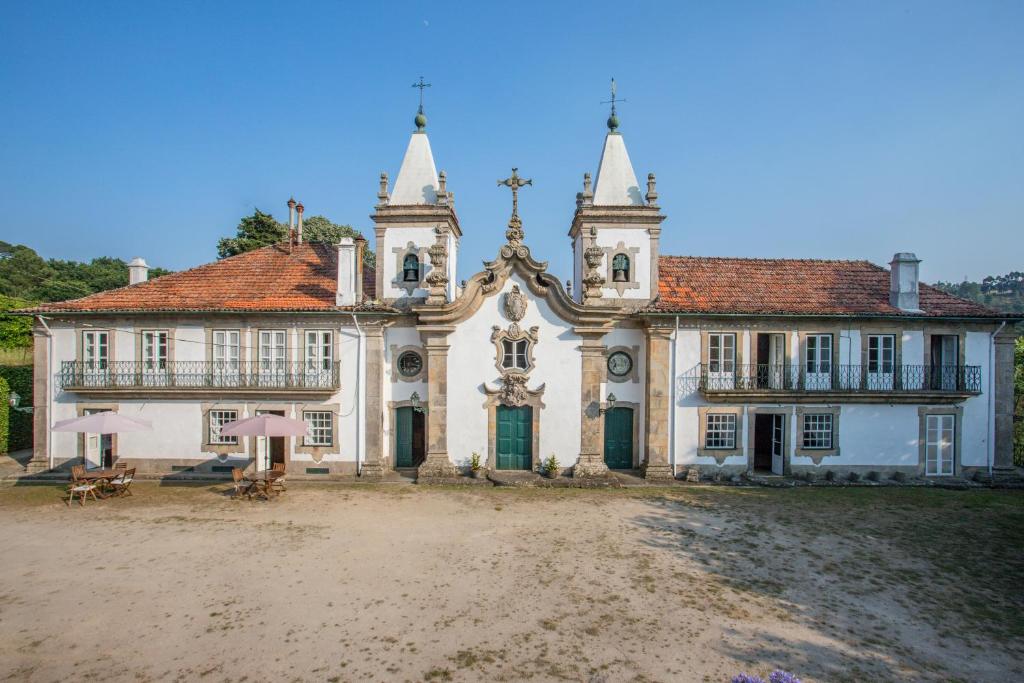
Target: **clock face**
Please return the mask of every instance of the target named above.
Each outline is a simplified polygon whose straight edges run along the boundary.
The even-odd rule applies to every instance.
[[[608,369],[611,374],[617,377],[622,377],[628,375],[632,368],[632,361],[629,355],[620,351],[612,354],[608,360]]]
[[[414,377],[422,370],[422,360],[418,353],[409,351],[402,354],[398,360],[398,369],[401,374],[406,377]]]

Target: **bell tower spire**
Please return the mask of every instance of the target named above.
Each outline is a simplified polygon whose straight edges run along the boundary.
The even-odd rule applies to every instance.
[[[388,192],[388,175],[381,172],[375,210],[371,217],[376,224],[376,245],[378,256],[376,275],[376,296],[380,300],[398,305],[404,305],[425,300],[443,279],[442,291],[448,300],[454,298],[456,258],[461,231],[454,209],[454,194],[448,190],[446,173],[437,171],[429,139],[426,132],[427,119],[423,104],[424,89],[432,86],[421,77],[412,87],[419,89],[419,103],[414,120],[416,128],[411,135],[391,192]],[[446,259],[434,259],[428,255],[432,249],[445,249]],[[436,268],[442,268],[446,271],[428,279]],[[432,299],[439,300],[435,291]]]

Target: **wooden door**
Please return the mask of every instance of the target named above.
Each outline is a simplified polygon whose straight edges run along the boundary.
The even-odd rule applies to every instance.
[[[606,466],[611,469],[631,469],[633,465],[633,409],[626,407],[618,407],[607,410],[605,414],[605,422],[604,457]]]
[[[401,468],[414,467],[413,454],[413,407],[401,407],[396,409],[396,421],[395,466]]]
[[[498,406],[496,410],[497,414],[496,455],[496,467],[500,470],[530,470],[532,463],[532,408],[528,406],[515,407],[503,406]]]

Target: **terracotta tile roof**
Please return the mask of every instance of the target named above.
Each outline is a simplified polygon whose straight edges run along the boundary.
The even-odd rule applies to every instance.
[[[99,293],[73,300],[43,304],[22,312],[185,311],[276,311],[393,310],[387,307],[368,303],[355,307],[336,307],[335,302],[336,290],[337,248],[327,244],[304,244],[294,246],[290,254],[285,244],[269,246],[145,282]],[[363,289],[366,302],[372,301],[375,295],[375,278],[373,269],[365,268]]]
[[[651,312],[741,314],[832,315],[922,315],[907,313],[889,304],[890,271],[867,261],[730,258],[663,256],[659,260],[659,297],[647,310]],[[1003,318],[1007,316],[984,306],[948,294],[928,285],[920,284],[920,301],[924,316]]]

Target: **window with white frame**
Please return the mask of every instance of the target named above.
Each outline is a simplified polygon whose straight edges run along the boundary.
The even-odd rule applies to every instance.
[[[949,476],[954,474],[955,446],[955,414],[934,414],[926,416],[925,469],[927,476]]]
[[[237,371],[239,367],[240,334],[238,330],[214,330],[212,334],[213,345],[212,356],[216,369],[223,371]]]
[[[895,335],[870,335],[868,338],[868,372],[874,374],[892,374],[894,365]]]
[[[516,340],[506,339],[502,341],[502,367],[506,369],[526,370],[529,368],[528,351],[528,340],[524,339]]]
[[[286,355],[286,332],[282,330],[261,330],[259,334],[259,358],[262,371],[275,370],[284,370]]]
[[[107,369],[109,354],[108,333],[104,331],[85,331],[83,334],[83,359],[86,369],[91,370],[103,370]]]
[[[304,439],[304,446],[329,446],[333,445],[334,436],[333,433],[333,413],[329,411],[303,411],[303,420],[307,423],[308,427],[307,435]]]
[[[327,330],[306,330],[306,370],[321,371],[331,369],[333,358],[332,332]]]
[[[713,333],[708,335],[708,341],[709,345],[708,354],[709,371],[713,373],[731,373],[735,371],[736,345],[736,335],[729,333]]]
[[[815,335],[808,335],[806,339],[806,372],[809,374],[827,374],[831,373],[832,350],[832,335],[828,334],[819,334]]]
[[[142,335],[142,353],[143,367],[144,371],[166,370],[168,358],[168,344],[169,336],[167,331],[157,330],[143,330]]]
[[[833,415],[829,413],[816,413],[803,415],[803,449],[833,449]]]
[[[232,445],[238,443],[238,436],[225,436],[220,433],[223,425],[236,421],[239,413],[235,410],[211,410],[209,413],[209,426],[208,443],[218,445]]]
[[[737,416],[733,414],[718,414],[710,413],[706,416],[705,449],[736,449],[736,438]]]

